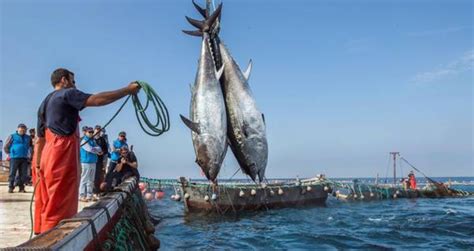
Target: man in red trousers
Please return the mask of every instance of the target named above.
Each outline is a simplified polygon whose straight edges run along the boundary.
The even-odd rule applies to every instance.
[[[35,219],[34,230],[36,234],[42,233],[56,226],[61,220],[72,217],[77,213],[78,207],[79,141],[78,124],[80,120],[79,112],[86,107],[107,105],[128,95],[138,93],[140,88],[136,81],[121,89],[91,95],[78,90],[75,84],[74,73],[64,68],[58,68],[51,74],[51,83],[54,89],[43,101],[38,112],[38,126],[37,131],[38,139],[35,145],[34,167],[34,183],[39,182],[35,196]]]

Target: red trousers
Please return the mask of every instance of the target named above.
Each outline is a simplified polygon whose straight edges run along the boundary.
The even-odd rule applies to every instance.
[[[35,195],[35,204],[34,233],[43,233],[53,228],[63,219],[70,218],[76,214],[78,210],[78,185],[79,181],[78,177],[79,157],[79,138],[77,134],[66,136],[59,136],[46,129],[45,138],[46,142],[42,154],[40,165],[40,178]],[[34,170],[34,184],[36,184],[37,178],[36,170]]]

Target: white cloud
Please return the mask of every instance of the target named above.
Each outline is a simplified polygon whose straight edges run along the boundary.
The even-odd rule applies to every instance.
[[[424,83],[436,81],[443,78],[450,76],[454,76],[467,71],[472,71],[474,68],[474,50],[470,50],[461,57],[456,60],[441,67],[432,71],[424,72],[420,73],[413,77],[412,81],[416,83]]]

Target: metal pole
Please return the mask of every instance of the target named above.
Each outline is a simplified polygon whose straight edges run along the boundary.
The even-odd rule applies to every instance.
[[[391,155],[393,155],[393,178],[394,180],[393,181],[395,187],[397,183],[396,176],[396,156],[399,155],[399,152],[390,152]]]

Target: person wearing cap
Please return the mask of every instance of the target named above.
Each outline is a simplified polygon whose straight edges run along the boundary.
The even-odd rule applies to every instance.
[[[108,152],[109,152],[109,145],[108,141],[107,136],[105,133],[105,129],[102,129],[101,125],[96,125],[94,131],[94,138],[97,144],[101,149],[103,154],[99,155],[98,156],[96,167],[96,170],[94,178],[94,186],[93,190],[94,194],[94,198],[97,198],[99,193],[100,193],[100,184],[103,182],[104,178],[106,164]]]
[[[138,165],[136,155],[130,150],[128,146],[124,145],[119,150],[120,155],[119,156],[118,162],[115,168],[107,175],[106,179],[106,183],[105,190],[108,191],[119,184],[124,180],[130,177],[135,176],[139,181],[140,176],[138,170]]]
[[[8,192],[12,193],[15,187],[15,179],[18,172],[19,177],[17,183],[19,187],[19,192],[25,192],[24,182],[26,182],[27,171],[28,167],[28,155],[30,150],[31,144],[31,140],[30,136],[26,135],[27,126],[23,124],[19,124],[15,133],[11,134],[7,139],[4,148],[5,152],[10,155],[10,163],[9,184],[9,188]]]
[[[51,75],[51,83],[54,90],[48,94],[39,107],[37,131],[38,140],[35,146],[34,167],[34,183],[39,180],[39,184],[35,195],[34,232],[37,234],[45,232],[55,227],[61,220],[72,217],[78,212],[79,182],[79,152],[80,146],[78,124],[80,120],[79,112],[87,107],[95,107],[108,105],[128,95],[137,94],[141,88],[135,80],[122,89],[94,94],[85,93],[77,89],[74,73],[64,68],[58,68]]]
[[[118,134],[119,135],[117,139],[113,141],[111,148],[111,153],[110,162],[108,168],[107,173],[111,173],[115,168],[120,158],[120,151],[121,147],[126,146],[128,147],[128,145],[126,137],[126,132],[122,131]]]
[[[101,148],[97,144],[93,137],[94,131],[92,127],[88,127],[81,141],[80,157],[82,170],[79,191],[79,201],[86,202],[97,199],[93,195],[94,180],[95,172],[98,156],[103,154]]]

